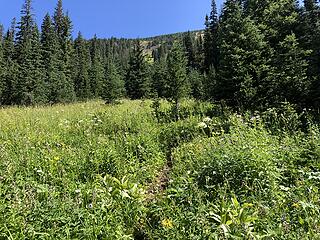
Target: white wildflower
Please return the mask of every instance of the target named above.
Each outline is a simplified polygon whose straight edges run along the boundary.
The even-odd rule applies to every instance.
[[[208,123],[209,123],[213,120],[209,117],[207,117],[203,119],[203,122]]]
[[[81,191],[80,189],[76,189],[75,192],[76,193],[78,194],[82,192]]]
[[[198,124],[198,128],[207,128],[207,124],[203,122],[201,122]]]

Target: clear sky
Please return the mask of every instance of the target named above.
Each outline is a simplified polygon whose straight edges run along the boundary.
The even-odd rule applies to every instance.
[[[210,12],[210,8],[211,0],[64,0],[64,8],[69,11],[74,27],[74,35],[80,30],[86,38],[91,38],[95,33],[101,38],[107,38],[112,36],[130,38],[145,37],[178,32],[201,29],[204,27],[204,18],[206,14]],[[19,21],[21,7],[23,4],[24,0],[0,0],[1,7],[0,10],[0,23],[7,28],[10,24],[12,18],[16,16]],[[36,19],[39,25],[40,25],[46,12],[48,12],[52,15],[54,8],[56,4],[56,0],[33,0],[33,7]],[[217,0],[218,9],[222,6],[223,0]]]

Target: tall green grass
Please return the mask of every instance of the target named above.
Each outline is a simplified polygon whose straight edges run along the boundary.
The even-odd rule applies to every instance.
[[[182,104],[179,121],[172,121],[173,110],[168,102],[125,101],[118,105],[105,105],[100,101],[35,108],[7,108],[0,111],[0,239],[316,239],[320,238],[319,208],[320,154],[320,131],[316,123],[301,121],[301,116],[290,106],[283,105],[280,109],[270,109],[266,112],[236,114],[222,106],[187,100]],[[169,183],[150,196],[150,189],[159,182],[163,169],[170,169],[165,180]]]

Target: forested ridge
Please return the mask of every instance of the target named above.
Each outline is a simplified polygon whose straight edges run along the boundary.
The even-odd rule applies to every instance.
[[[300,108],[318,108],[320,97],[320,8],[318,0],[304,0],[302,6],[295,0],[225,0],[221,14],[218,15],[215,1],[213,0],[210,14],[205,17],[205,30],[141,39],[99,39],[95,36],[89,40],[84,39],[80,32],[76,38],[72,39],[72,21],[63,8],[62,0],[59,0],[53,15],[46,14],[40,27],[35,23],[31,0],[26,0],[22,8],[19,20],[13,19],[11,26],[8,30],[1,28],[0,35],[0,105],[30,105],[64,103],[99,98],[111,102],[118,98],[127,97],[132,99],[153,98],[164,98],[175,100],[176,96],[183,97],[188,96],[196,99],[226,102],[228,105],[242,109],[265,109],[285,101],[294,104]]]

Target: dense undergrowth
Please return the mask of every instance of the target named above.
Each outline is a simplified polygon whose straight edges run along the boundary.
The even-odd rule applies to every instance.
[[[187,101],[181,105],[179,121],[173,121],[173,112],[168,102],[125,101],[119,105],[105,105],[100,102],[93,102],[62,106],[35,108],[10,108],[0,110],[0,239],[320,239],[320,196],[318,192],[320,180],[320,131],[318,126],[306,111],[298,113],[288,104],[260,113],[237,114],[220,105]],[[167,186],[150,198],[148,191],[166,164],[170,167]]]

